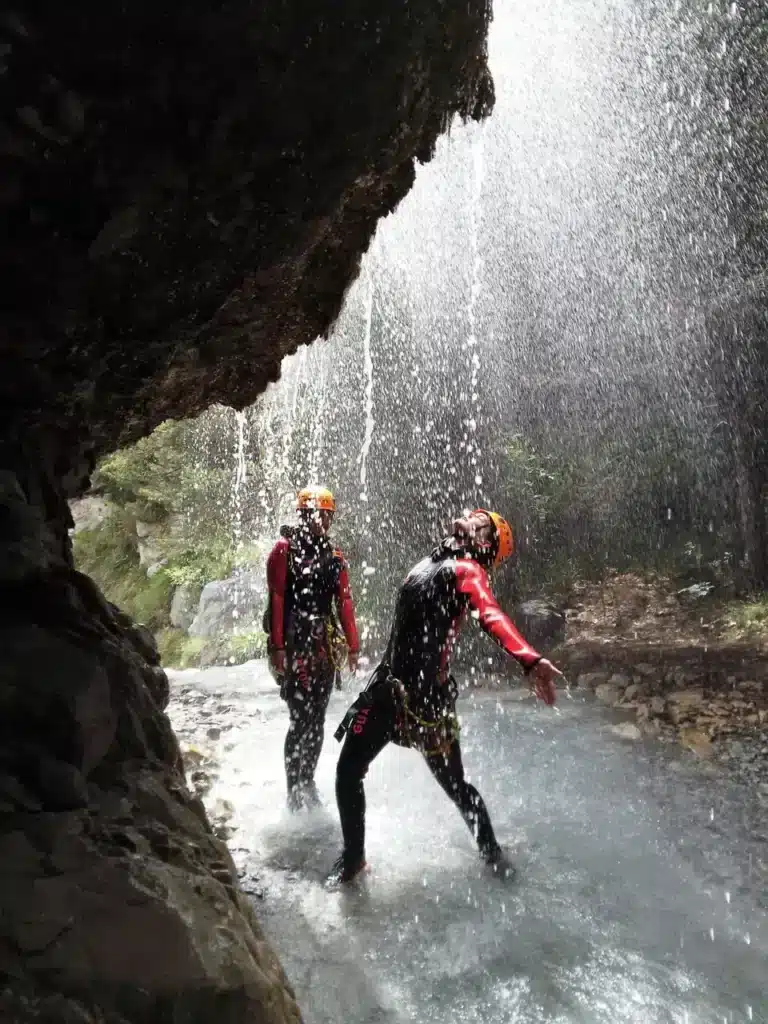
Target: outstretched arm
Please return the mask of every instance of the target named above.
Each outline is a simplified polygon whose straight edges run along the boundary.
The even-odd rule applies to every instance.
[[[456,562],[456,569],[459,592],[468,596],[471,609],[476,612],[480,626],[490,637],[521,664],[526,671],[531,670],[543,657],[526,642],[507,615],[502,611],[491,592],[486,572],[479,564],[468,559],[461,559]]]
[[[341,566],[336,597],[336,602],[341,623],[349,649],[349,666],[351,671],[356,671],[359,651],[359,641],[356,623],[354,606],[349,581],[348,568],[340,552],[336,551],[337,556],[341,559]]]
[[[555,704],[554,677],[561,674],[530,645],[525,640],[508,617],[499,606],[491,592],[487,575],[482,567],[470,559],[461,559],[456,562],[457,585],[459,592],[468,596],[470,606],[477,616],[480,626],[491,638],[520,663],[527,673],[532,674],[536,694],[548,704]]]

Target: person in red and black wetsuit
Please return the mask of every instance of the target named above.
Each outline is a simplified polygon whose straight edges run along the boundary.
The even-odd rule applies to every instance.
[[[297,503],[298,527],[282,527],[280,538],[270,553],[267,564],[269,600],[265,620],[271,669],[281,687],[281,696],[288,705],[290,720],[284,751],[289,806],[293,811],[319,802],[314,776],[323,743],[326,710],[339,664],[340,639],[334,613],[334,603],[346,641],[348,667],[354,674],[358,663],[358,637],[346,563],[340,550],[333,547],[327,537],[335,510],[333,494],[325,488],[307,488],[299,493]]]
[[[365,866],[365,800],[363,779],[372,761],[390,741],[421,750],[435,779],[457,806],[476,841],[482,858],[501,876],[510,877],[514,871],[496,839],[486,805],[477,790],[465,780],[455,712],[457,688],[449,672],[452,649],[466,612],[473,612],[482,628],[523,667],[537,696],[550,706],[556,702],[555,679],[561,673],[525,641],[491,594],[487,572],[513,553],[512,530],[499,514],[479,510],[454,522],[454,533],[409,572],[399,592],[387,652],[365,691],[350,709],[335,736],[346,735],[337,766],[336,793],[345,847],[329,878],[329,883],[350,882]]]

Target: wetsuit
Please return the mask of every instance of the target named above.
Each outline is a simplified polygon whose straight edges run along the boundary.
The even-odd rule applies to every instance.
[[[501,854],[484,801],[476,789],[465,780],[455,714],[457,689],[449,671],[451,653],[462,622],[469,609],[476,615],[482,628],[529,672],[542,658],[528,645],[493,598],[485,569],[450,539],[412,569],[405,580],[397,598],[392,631],[385,658],[355,706],[354,717],[344,720],[349,724],[337,767],[336,792],[344,841],[343,866],[350,872],[364,860],[365,830],[365,800],[363,780],[371,762],[390,741],[421,750],[434,777],[457,806],[473,834],[483,857],[492,864]]]
[[[349,650],[358,652],[358,637],[346,563],[341,552],[333,547],[325,536],[316,537],[305,529],[284,527],[266,563],[269,600],[265,624],[270,652],[284,649],[286,672],[280,679],[282,697],[288,705],[290,720],[284,751],[289,801],[295,806],[300,805],[304,797],[315,800],[314,775],[323,744],[325,716],[337,668],[334,650],[336,627],[334,608],[335,604]]]

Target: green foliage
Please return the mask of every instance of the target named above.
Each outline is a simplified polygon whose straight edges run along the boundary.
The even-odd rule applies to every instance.
[[[510,438],[505,449],[505,468],[512,492],[511,499],[523,508],[526,524],[545,526],[548,521],[558,510],[558,506],[564,498],[564,468],[557,465],[555,458],[551,455],[540,454],[519,432]]]
[[[748,634],[752,636],[759,634],[768,634],[768,595],[764,595],[752,601],[734,601],[729,604],[726,610],[725,616],[728,626],[740,634]]]
[[[74,556],[77,567],[95,580],[107,597],[137,621],[154,630],[167,623],[173,584],[165,571],[161,570],[149,579],[139,563],[138,553],[131,539],[132,522],[119,512],[115,512],[96,529],[80,531],[74,538]]]
[[[151,434],[130,447],[117,451],[102,461],[94,478],[94,487],[102,491],[118,506],[137,519],[155,524],[170,520],[167,539],[169,556],[190,548],[202,547],[218,550],[231,541],[227,517],[222,515],[230,500],[231,473],[228,466],[220,464],[220,444],[210,444],[214,454],[209,456],[203,442],[208,426],[207,421],[166,421]]]
[[[182,669],[196,667],[200,664],[200,657],[205,644],[204,638],[188,636],[184,631],[170,627],[166,627],[158,632],[155,637],[163,666],[167,668],[175,668]]]
[[[252,659],[266,655],[266,636],[261,630],[242,634],[235,634],[227,638],[236,665]]]
[[[234,551],[230,543],[218,541],[207,547],[199,549],[187,549],[174,556],[165,568],[165,572],[175,586],[190,584],[201,588],[212,580],[225,578],[230,575],[234,566]]]
[[[208,665],[232,664],[237,665],[262,656],[266,653],[266,635],[260,631],[255,631],[250,633],[225,635],[205,639],[200,651],[200,664],[204,667]]]

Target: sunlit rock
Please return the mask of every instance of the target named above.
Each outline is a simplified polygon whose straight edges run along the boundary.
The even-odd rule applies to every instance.
[[[197,613],[200,598],[199,587],[192,584],[182,584],[174,589],[171,603],[169,618],[172,626],[179,629],[188,630]]]
[[[703,732],[694,728],[687,728],[679,730],[679,738],[682,745],[696,754],[701,757],[707,758],[711,756],[713,751],[710,738]]]
[[[109,501],[97,494],[89,494],[70,502],[70,509],[74,524],[72,533],[76,534],[82,530],[92,530],[97,528],[108,516],[110,509]]]
[[[600,702],[611,706],[617,704],[622,692],[620,688],[610,683],[603,683],[595,687],[595,696]]]
[[[245,571],[225,580],[212,581],[203,588],[196,613],[188,628],[189,635],[201,637],[215,637],[236,632],[248,632],[260,629],[267,596],[264,572]]]
[[[619,738],[632,741],[636,741],[642,739],[642,733],[638,726],[628,722],[614,725],[610,727],[610,731]]]

